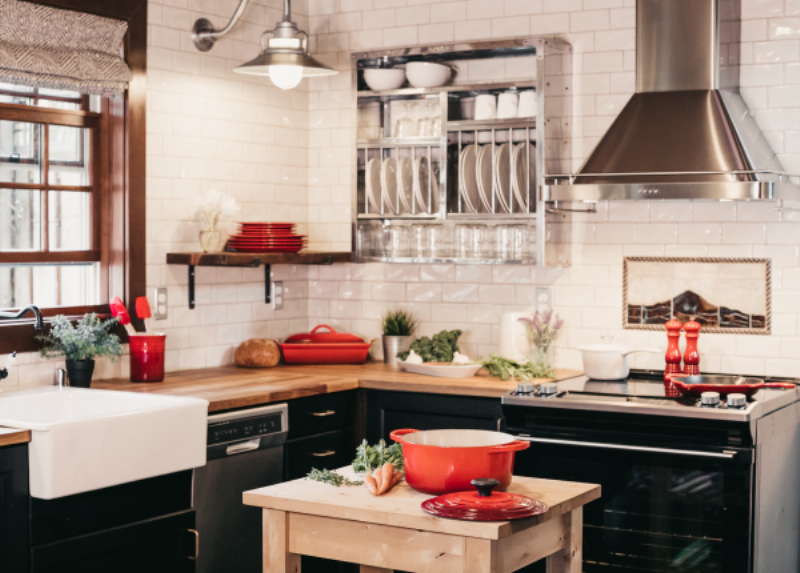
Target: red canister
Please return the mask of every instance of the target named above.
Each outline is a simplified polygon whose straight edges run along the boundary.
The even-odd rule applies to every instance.
[[[130,345],[130,380],[134,382],[163,382],[165,371],[165,344],[166,334],[155,334],[153,335],[137,335],[129,337]]]

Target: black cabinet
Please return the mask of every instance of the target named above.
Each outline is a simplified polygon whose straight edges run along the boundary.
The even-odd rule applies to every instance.
[[[336,469],[352,463],[355,453],[353,428],[343,429],[288,442],[285,446],[287,471],[287,479],[291,480],[303,477],[313,468],[320,469]]]
[[[347,391],[313,396],[288,401],[289,413],[289,440],[353,426],[356,417],[355,404],[356,391]]]
[[[28,450],[27,443],[0,448],[0,571],[12,573],[25,573],[29,572],[28,550],[29,544],[28,513],[29,491],[28,462]]]
[[[30,538],[30,566],[30,573],[137,573],[143,571],[150,573],[193,573],[198,539],[195,533],[195,513],[191,505],[192,471],[185,471],[52,500],[29,498]]]
[[[369,390],[367,394],[367,436],[371,444],[383,439],[390,443],[390,432],[397,429],[410,428],[421,430],[452,429],[473,429],[497,431],[501,429],[503,418],[500,399],[488,398]]]

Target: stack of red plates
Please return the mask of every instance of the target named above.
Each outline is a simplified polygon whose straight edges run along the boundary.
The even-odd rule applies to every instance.
[[[259,253],[294,253],[300,251],[305,245],[305,236],[294,234],[294,223],[274,223],[264,222],[262,223],[240,223],[239,233],[230,237],[228,241],[228,247],[238,252]]]

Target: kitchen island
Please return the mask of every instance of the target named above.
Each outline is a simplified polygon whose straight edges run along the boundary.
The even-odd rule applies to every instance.
[[[263,526],[264,573],[300,572],[300,555],[342,560],[360,564],[362,573],[390,573],[395,570],[412,572],[433,571],[444,573],[510,573],[545,558],[550,573],[580,573],[582,561],[582,510],[584,505],[600,497],[600,487],[596,485],[519,477],[515,477],[508,491],[532,497],[548,505],[550,510],[538,516],[514,521],[484,522],[447,519],[431,516],[421,510],[420,504],[433,496],[414,491],[403,481],[386,494],[375,498],[362,486],[337,488],[327,484],[301,479],[244,493],[244,504],[263,508]],[[342,475],[354,479],[351,467],[339,469]]]

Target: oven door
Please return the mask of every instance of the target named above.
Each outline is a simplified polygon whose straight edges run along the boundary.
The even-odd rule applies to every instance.
[[[531,442],[531,449],[517,453],[514,474],[526,476],[601,484],[601,498],[584,507],[584,573],[619,571],[673,573],[750,573],[752,565],[751,518],[752,452],[748,448],[702,449],[693,450],[573,439],[517,434],[520,439]]]

